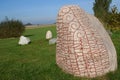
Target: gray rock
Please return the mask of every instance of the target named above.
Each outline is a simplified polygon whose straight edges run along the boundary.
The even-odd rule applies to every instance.
[[[57,39],[55,38],[53,38],[49,40],[49,45],[54,44],[55,44]]]

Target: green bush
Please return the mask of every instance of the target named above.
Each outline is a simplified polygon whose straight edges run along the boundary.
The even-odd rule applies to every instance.
[[[22,22],[18,20],[12,20],[14,19],[10,20],[9,21],[6,17],[6,20],[2,21],[0,24],[0,38],[7,38],[14,37],[18,37],[24,32],[25,28]]]

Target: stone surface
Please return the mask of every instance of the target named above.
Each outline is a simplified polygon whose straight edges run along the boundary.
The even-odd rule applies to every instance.
[[[18,43],[20,45],[25,45],[30,43],[30,39],[26,37],[22,36],[20,36],[20,39]]]
[[[50,44],[55,44],[57,39],[55,38],[53,38],[49,40],[49,44],[52,45]]]
[[[92,15],[90,15],[83,10],[78,6],[70,5],[69,5],[61,8],[58,14],[57,23],[57,35],[56,54],[56,62],[60,68],[62,68],[64,71],[74,75],[74,76],[87,77],[94,77],[103,75],[109,72],[109,71],[113,71],[117,69],[117,58],[116,51],[112,42],[108,34],[105,30],[103,26],[97,18]]]
[[[51,39],[52,37],[52,33],[49,29],[46,33],[46,39]]]

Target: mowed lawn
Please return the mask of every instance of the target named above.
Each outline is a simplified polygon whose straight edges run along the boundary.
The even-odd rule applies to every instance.
[[[46,32],[47,30],[51,30],[53,33],[53,37],[56,37],[56,27],[54,26],[50,26],[52,27],[44,27],[40,28],[26,29],[25,33],[23,35],[28,37],[31,39],[31,43],[28,45],[26,45],[22,46],[18,45],[19,38],[18,38],[0,39],[0,80],[120,80],[120,31],[115,32],[114,31],[112,36],[111,36],[117,51],[118,61],[118,69],[114,72],[108,73],[108,74],[101,77],[89,79],[85,78],[75,77],[62,71],[56,64],[55,58],[56,52],[56,45],[50,45],[48,44],[48,40],[45,39]]]

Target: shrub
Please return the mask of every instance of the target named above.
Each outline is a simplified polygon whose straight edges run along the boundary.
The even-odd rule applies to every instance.
[[[0,23],[0,38],[7,38],[14,37],[18,37],[24,32],[25,28],[22,22],[18,20],[15,20],[11,19],[13,20],[8,20],[8,18],[5,19],[5,20]]]

